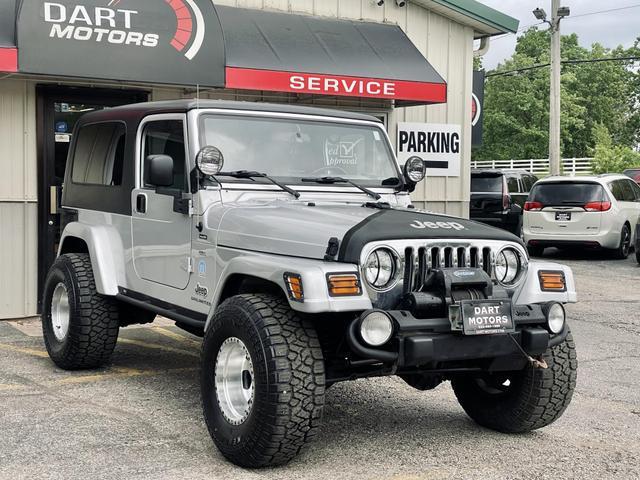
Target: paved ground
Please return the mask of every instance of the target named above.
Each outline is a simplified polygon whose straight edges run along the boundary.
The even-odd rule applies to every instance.
[[[581,254],[575,255],[555,253],[545,256],[570,264],[576,273],[581,302],[569,308],[580,363],[577,392],[567,413],[555,424],[540,431],[510,437],[478,427],[469,420],[458,405],[447,383],[430,392],[416,392],[396,378],[369,380],[337,385],[328,391],[324,430],[316,443],[308,451],[285,468],[246,472],[225,462],[212,445],[201,416],[197,376],[199,340],[166,323],[146,328],[126,328],[121,334],[112,367],[103,370],[71,373],[57,369],[46,356],[39,332],[39,322],[0,323],[0,478],[129,479],[157,478],[318,479],[496,479],[519,478],[640,479],[640,268],[632,260],[616,261]]]

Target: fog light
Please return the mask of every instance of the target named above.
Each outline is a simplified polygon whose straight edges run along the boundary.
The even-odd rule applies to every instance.
[[[385,313],[378,311],[372,311],[364,315],[360,325],[360,335],[366,343],[372,346],[379,346],[384,344],[390,339],[393,332],[393,325],[391,320]]]
[[[550,331],[555,334],[562,332],[565,322],[565,311],[563,306],[559,303],[554,302],[549,305],[546,313],[548,326]]]

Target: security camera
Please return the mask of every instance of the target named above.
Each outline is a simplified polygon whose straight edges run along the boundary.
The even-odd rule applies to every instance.
[[[395,0],[396,5],[399,7],[404,7],[406,5],[406,1],[402,0]]]
[[[377,0],[376,2],[378,6],[382,6],[384,4],[384,0]]]

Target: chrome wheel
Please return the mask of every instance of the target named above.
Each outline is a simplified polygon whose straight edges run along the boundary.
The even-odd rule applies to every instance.
[[[51,305],[51,317],[53,332],[58,341],[64,341],[68,333],[70,320],[70,310],[68,294],[66,287],[63,283],[58,283],[55,288],[52,296]]]
[[[253,366],[249,352],[243,342],[235,337],[230,337],[223,342],[218,352],[215,367],[215,386],[217,401],[224,418],[233,425],[239,425],[247,419],[251,411],[255,391]]]

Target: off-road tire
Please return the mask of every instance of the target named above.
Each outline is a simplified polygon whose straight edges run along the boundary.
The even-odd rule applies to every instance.
[[[477,423],[487,428],[506,433],[522,433],[547,426],[559,418],[570,403],[576,383],[577,369],[577,360],[574,342],[570,332],[565,341],[547,350],[543,356],[549,368],[545,369],[529,366],[509,378],[511,383],[504,393],[489,393],[480,386],[477,378],[469,377],[458,377],[452,381],[453,390],[460,404],[468,415]]]
[[[93,368],[101,366],[109,362],[117,341],[119,329],[118,308],[117,302],[113,298],[101,295],[97,292],[89,254],[79,253],[63,254],[54,262],[45,280],[43,296],[42,328],[46,348],[52,360],[61,368],[69,370]],[[54,335],[51,314],[52,297],[54,290],[60,282],[65,286],[69,302],[69,325],[67,335],[61,341]]]
[[[230,461],[239,466],[253,468],[284,464],[296,456],[317,434],[321,424],[325,393],[325,377],[322,350],[315,330],[311,324],[297,315],[283,298],[266,294],[243,294],[226,299],[217,310],[203,340],[201,363],[201,385],[204,417],[210,434],[221,453]],[[215,366],[218,353],[223,342],[234,336],[244,343],[252,361],[254,372],[254,391],[253,403],[246,419],[238,425],[234,425],[225,418],[218,403],[215,384]]]
[[[536,257],[540,257],[543,256],[544,250],[546,248],[539,246],[527,246],[527,250],[530,256]]]
[[[625,223],[621,231],[619,246],[611,251],[613,258],[623,260],[627,258],[630,252],[631,242],[631,230],[628,224]]]

